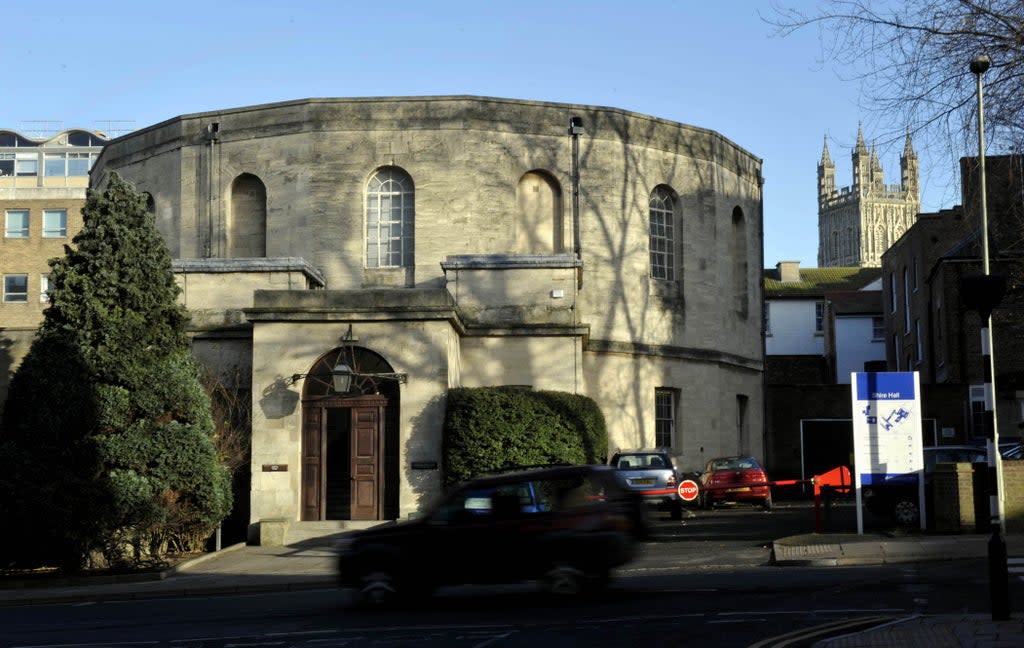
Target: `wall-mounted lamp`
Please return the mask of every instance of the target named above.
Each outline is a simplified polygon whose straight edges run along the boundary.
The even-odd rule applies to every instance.
[[[402,384],[407,383],[408,376],[404,373],[382,372],[361,372],[354,369],[350,363],[355,364],[355,350],[352,343],[354,339],[351,324],[344,338],[347,342],[348,353],[341,351],[335,360],[335,364],[330,372],[330,383],[331,391],[336,394],[347,394],[352,390],[354,385],[360,385],[364,378],[374,384],[374,388],[379,381],[394,381]],[[290,379],[285,381],[288,385],[293,385],[301,379],[311,375],[319,376],[321,383],[326,385],[326,374],[321,371],[314,374],[293,374]]]
[[[346,393],[350,390],[355,372],[344,362],[340,362],[331,370],[331,382],[334,393]],[[292,385],[310,374],[297,374],[292,375],[287,384]]]

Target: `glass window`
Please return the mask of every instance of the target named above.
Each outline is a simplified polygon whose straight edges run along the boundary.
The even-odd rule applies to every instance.
[[[42,234],[44,238],[59,238],[67,236],[67,211],[62,209],[58,210],[43,210],[43,229]]]
[[[990,418],[987,413],[986,394],[986,385],[972,385],[969,389],[971,412],[971,424],[972,436],[979,437],[987,437]]]
[[[674,208],[672,196],[668,190],[659,186],[652,194],[649,204],[649,231],[651,274],[652,278],[674,281],[674,225],[673,220]]]
[[[771,312],[770,303],[771,302],[765,301],[763,305],[763,321],[764,331],[766,335],[771,335],[771,320],[770,316]]]
[[[367,194],[367,267],[411,267],[414,263],[414,188],[411,178],[399,168],[386,168],[375,173],[368,183]]]
[[[50,275],[46,274],[42,274],[40,280],[40,302],[45,303],[49,302],[50,279]]]
[[[655,447],[666,448],[673,448],[675,423],[674,408],[674,398],[672,390],[662,389],[657,389],[655,396]]]
[[[6,212],[5,235],[6,238],[27,238],[29,235],[29,210],[9,210]]]
[[[923,361],[923,341],[921,331],[920,319],[915,319],[915,327],[916,349],[916,356],[915,360],[917,364],[921,364]]]
[[[88,153],[77,153],[73,152],[68,154],[67,171],[67,175],[72,176],[87,176],[92,164],[95,159],[95,155],[90,156]]]
[[[890,285],[891,307],[891,312],[895,313],[897,309],[898,300],[897,291],[897,280],[895,272],[890,274]]]
[[[44,157],[44,176],[60,176],[62,177],[66,175],[66,171],[65,156],[62,154],[46,154]]]
[[[38,154],[34,152],[32,153],[19,153],[15,154],[15,172],[17,176],[38,176]]]
[[[819,301],[815,303],[815,333],[819,334],[823,333],[824,328],[825,308],[825,301]]]
[[[885,334],[885,328],[884,317],[872,317],[872,340],[884,340]]]
[[[0,153],[0,176],[13,176],[15,167],[15,153]]]
[[[4,290],[3,301],[6,303],[23,303],[28,301],[28,276],[24,274],[10,274],[4,276]]]
[[[904,294],[904,322],[905,326],[904,330],[905,334],[909,335],[911,331],[911,295],[909,270],[905,267],[903,272]]]

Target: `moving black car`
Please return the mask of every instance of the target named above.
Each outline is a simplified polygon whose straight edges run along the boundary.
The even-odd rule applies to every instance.
[[[646,521],[641,501],[623,487],[610,466],[554,466],[477,478],[463,483],[422,517],[344,534],[337,543],[339,584],[356,591],[361,603],[381,604],[427,596],[441,585],[541,581],[553,594],[573,594],[604,587],[612,569],[634,558],[639,540],[646,536]]]

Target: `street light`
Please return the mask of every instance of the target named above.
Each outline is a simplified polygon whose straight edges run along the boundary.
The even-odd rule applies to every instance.
[[[985,393],[986,419],[989,424],[987,445],[989,494],[992,535],[988,544],[990,591],[993,620],[1009,620],[1009,598],[1007,555],[1003,509],[1002,471],[996,412],[994,378],[995,374],[994,351],[991,329],[991,311],[1001,296],[993,294],[978,310],[980,318],[983,372],[986,378]],[[980,207],[982,226],[982,261],[985,281],[991,284],[994,278],[990,274],[985,161],[983,92],[982,76],[991,67],[991,59],[986,55],[978,55],[970,61],[969,70],[976,76]]]

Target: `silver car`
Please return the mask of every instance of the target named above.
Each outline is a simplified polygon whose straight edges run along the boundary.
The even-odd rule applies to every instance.
[[[611,458],[610,465],[617,469],[619,476],[630,490],[639,494],[650,504],[669,511],[672,519],[682,519],[682,502],[677,491],[679,476],[672,456],[664,449],[619,450]]]

